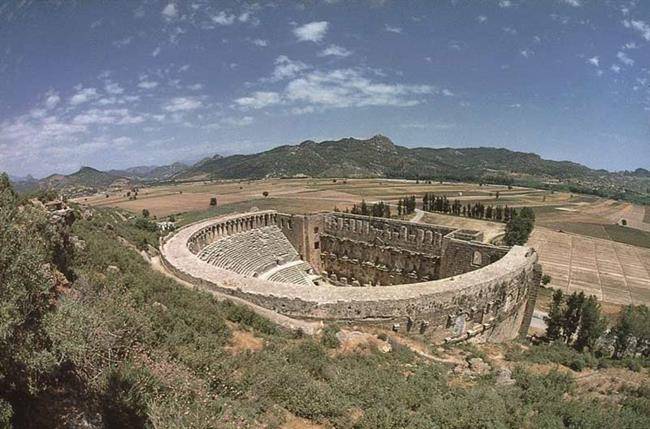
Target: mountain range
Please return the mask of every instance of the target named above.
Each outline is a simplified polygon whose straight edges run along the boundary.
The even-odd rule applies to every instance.
[[[142,166],[104,172],[86,166],[71,175],[53,175],[37,181],[18,182],[32,187],[49,188],[60,190],[76,189],[75,194],[100,191],[118,184],[139,184],[148,182],[226,179],[250,179],[298,177],[397,178],[432,180],[456,180],[549,187],[561,185],[575,192],[586,192],[608,197],[647,200],[650,177],[646,169],[640,168],[632,172],[609,172],[605,170],[596,170],[574,162],[547,160],[536,154],[489,147],[467,148],[408,148],[394,144],[388,137],[377,135],[367,139],[345,138],[339,140],[318,142],[308,140],[296,145],[283,145],[257,154],[225,156],[217,155],[203,159],[192,165],[179,163],[163,166]]]

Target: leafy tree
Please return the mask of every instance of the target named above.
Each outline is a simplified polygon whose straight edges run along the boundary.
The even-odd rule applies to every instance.
[[[145,208],[146,209],[142,209],[142,216],[145,218],[149,218],[150,214],[149,210]]]
[[[544,319],[547,325],[546,334],[547,339],[552,341],[560,338],[562,334],[563,318],[564,313],[563,308],[564,296],[562,290],[558,289],[553,293],[551,306],[547,317]]]
[[[532,231],[532,225],[531,220],[517,216],[509,220],[505,229],[504,241],[508,246],[517,245],[524,245],[527,241],[531,231]]]
[[[268,197],[269,193],[268,191],[263,191],[262,195],[265,197]]]
[[[629,305],[620,311],[617,322],[611,330],[615,340],[614,349],[614,358],[621,358],[628,353],[634,354],[639,353],[646,357],[650,356],[650,311],[648,307],[644,305],[637,306]]]
[[[217,206],[217,198],[215,197],[211,197],[210,200],[210,206]]]
[[[585,300],[585,296],[583,292],[578,293],[573,293],[567,298],[563,316],[563,324],[562,328],[563,332],[564,340],[567,344],[571,343],[573,335],[577,332],[580,326],[582,311]]]
[[[604,333],[606,326],[606,322],[601,313],[600,305],[597,301],[595,296],[590,295],[582,305],[581,314],[580,326],[574,346],[578,351],[582,351],[586,348],[592,350],[597,339]]]

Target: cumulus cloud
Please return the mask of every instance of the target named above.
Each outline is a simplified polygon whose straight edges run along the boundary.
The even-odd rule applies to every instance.
[[[650,41],[650,24],[648,24],[644,21],[640,20],[624,20],[623,25],[627,28],[633,29],[639,33],[645,40]]]
[[[94,88],[79,88],[77,93],[70,98],[70,104],[74,105],[78,105],[84,103],[97,98],[98,96],[97,90]]]
[[[163,109],[169,112],[177,112],[194,110],[199,108],[203,106],[202,102],[199,98],[195,97],[175,97],[168,102],[164,105]]]
[[[292,102],[297,102],[315,105],[324,108],[360,107],[369,106],[411,106],[420,104],[422,100],[417,96],[431,95],[437,91],[434,87],[427,85],[388,84],[375,82],[363,75],[360,71],[351,69],[342,69],[328,72],[316,71],[307,73],[289,82],[285,91],[285,98]]]
[[[487,16],[481,15],[476,18],[479,23],[483,23],[487,21],[488,20]]]
[[[235,127],[240,127],[247,126],[253,123],[253,118],[249,116],[243,116],[245,117],[237,118],[225,118],[220,122],[223,124]]]
[[[589,58],[587,61],[588,63],[597,67],[599,67],[600,63],[600,60],[598,56],[596,56]]]
[[[161,12],[163,16],[167,19],[172,19],[176,17],[177,17],[178,13],[177,9],[174,3],[170,3],[165,6]]]
[[[319,21],[317,22],[313,22],[294,28],[293,32],[299,41],[320,42],[324,37],[328,29],[329,25],[327,21]]]
[[[625,52],[621,51],[620,50],[617,54],[617,58],[618,58],[620,62],[627,66],[633,66],[635,62],[635,61],[628,56]]]
[[[513,4],[511,0],[499,0],[498,5],[499,7],[504,8],[508,8],[513,6]]]
[[[581,7],[582,5],[582,4],[580,0],[562,0],[563,3],[573,7]]]
[[[47,109],[51,109],[57,106],[61,99],[57,92],[52,91],[48,91],[45,96],[44,104]]]
[[[328,56],[345,57],[352,55],[352,52],[343,47],[333,44],[331,44],[326,48],[319,53],[318,55],[322,57]]]
[[[91,109],[75,116],[72,121],[73,124],[82,125],[117,125],[136,124],[144,122],[144,116],[132,115],[128,109]]]
[[[394,33],[399,34],[403,33],[402,32],[402,28],[400,27],[387,25],[386,23],[385,27],[385,31]]]
[[[616,64],[614,64],[609,68],[615,73],[619,73],[621,71],[621,67]]]
[[[115,95],[123,94],[124,90],[118,83],[111,82],[107,82],[105,85],[105,89],[107,93]]]
[[[129,45],[132,42],[133,38],[134,37],[129,36],[124,38],[113,42],[113,45],[119,48]]]
[[[290,78],[303,71],[310,67],[304,63],[300,61],[296,61],[289,59],[286,55],[282,55],[277,57],[275,61],[275,67],[271,77],[269,80],[273,81],[277,81],[285,79]]]
[[[145,89],[152,89],[158,86],[160,84],[159,83],[155,81],[143,80],[140,82],[139,82],[137,86],[140,88]]]
[[[225,11],[220,11],[219,13],[211,18],[213,22],[219,25],[227,26],[232,25],[235,21],[237,17],[235,15],[226,13]]]
[[[263,39],[254,39],[250,42],[257,46],[261,47],[265,47],[268,45],[268,41]]]
[[[235,101],[240,107],[247,108],[259,109],[267,106],[280,103],[280,97],[278,93],[274,92],[256,91],[249,96],[236,99]]]
[[[160,54],[161,50],[161,47],[156,47],[152,53],[151,55],[154,57],[156,57]]]

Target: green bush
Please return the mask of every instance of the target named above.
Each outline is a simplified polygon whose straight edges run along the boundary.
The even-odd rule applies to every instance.
[[[340,342],[336,336],[339,330],[336,326],[332,325],[328,325],[323,331],[321,338],[321,343],[324,347],[331,348],[336,348],[340,346]]]

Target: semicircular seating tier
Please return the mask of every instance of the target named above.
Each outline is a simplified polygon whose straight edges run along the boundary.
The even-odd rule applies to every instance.
[[[203,260],[217,267],[250,277],[268,278],[270,280],[285,283],[294,283],[309,286],[314,286],[308,274],[311,268],[308,264],[301,261],[298,253],[277,225],[271,225],[233,234],[222,238],[208,245],[199,252],[198,257]]]

